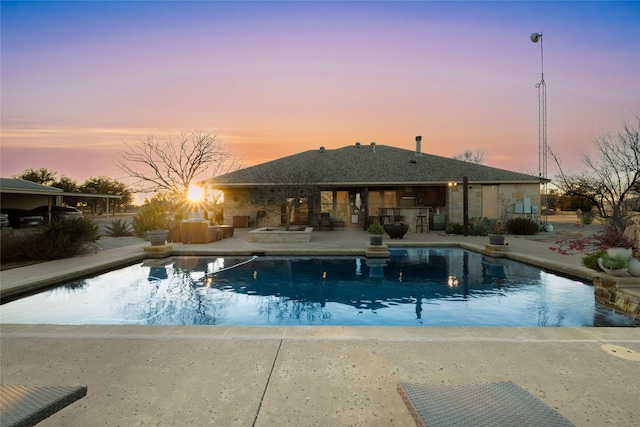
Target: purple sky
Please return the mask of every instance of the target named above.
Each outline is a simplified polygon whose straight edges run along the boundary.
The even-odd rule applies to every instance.
[[[528,40],[532,32],[543,32],[545,81],[548,89],[548,142],[570,171],[580,168],[580,152],[590,151],[592,139],[606,131],[615,130],[640,109],[640,2],[96,2],[1,2],[1,175],[5,178],[29,168],[47,167],[80,182],[99,175],[127,181],[113,165],[123,145],[151,134],[160,136],[198,129],[215,132],[246,166],[321,146],[337,148],[360,141],[414,149],[416,135],[423,135],[422,151],[449,157],[468,149],[486,151],[486,165],[538,175],[538,97],[535,85],[541,78],[540,45]],[[550,161],[549,177],[557,172]]]

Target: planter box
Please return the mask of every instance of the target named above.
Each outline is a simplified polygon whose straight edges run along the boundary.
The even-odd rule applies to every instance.
[[[287,231],[283,228],[275,227],[266,227],[253,230],[248,232],[251,242],[256,243],[302,243],[311,241],[313,227],[305,227],[304,230],[298,231]]]
[[[152,231],[148,231],[147,233],[148,239],[150,242],[152,246],[161,246],[165,245],[168,236],[169,230],[156,230]]]
[[[505,243],[505,235],[501,235],[489,234],[489,241],[491,245],[504,245]]]
[[[370,237],[370,245],[372,245],[377,246],[382,245],[383,239],[383,235],[375,234],[371,234]]]

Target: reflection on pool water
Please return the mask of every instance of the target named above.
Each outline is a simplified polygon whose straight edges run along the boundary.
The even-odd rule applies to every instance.
[[[0,315],[1,323],[63,324],[246,325],[349,325],[394,326],[399,325],[565,327],[594,326],[639,326],[639,322],[594,302],[593,286],[545,272],[529,265],[454,248],[430,248],[426,249],[391,249],[391,259],[373,259],[346,257],[247,257],[241,258],[179,257],[162,260],[150,260],[91,278],[72,282],[48,291],[3,305]]]

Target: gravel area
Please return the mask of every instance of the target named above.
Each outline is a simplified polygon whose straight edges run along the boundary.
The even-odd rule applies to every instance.
[[[103,236],[95,243],[96,250],[99,251],[117,248],[126,246],[137,245],[142,245],[146,241],[143,239],[138,237],[132,236],[113,237]]]

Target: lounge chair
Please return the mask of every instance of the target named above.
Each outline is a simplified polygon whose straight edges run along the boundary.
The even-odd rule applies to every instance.
[[[74,402],[84,397],[87,393],[87,387],[80,386],[40,387],[0,384],[0,423],[3,427],[18,426],[31,426],[45,419]]]

